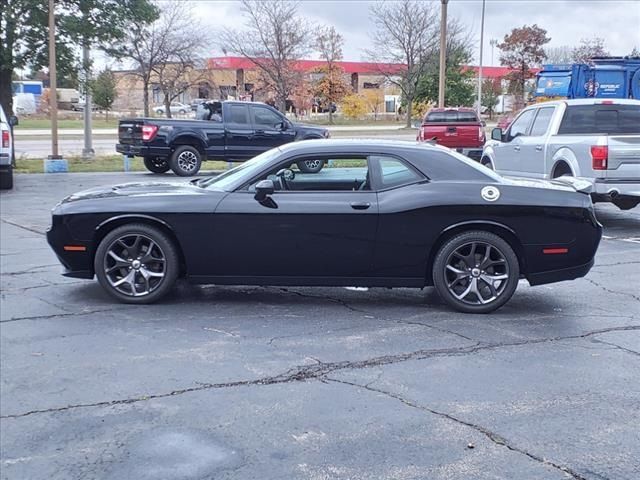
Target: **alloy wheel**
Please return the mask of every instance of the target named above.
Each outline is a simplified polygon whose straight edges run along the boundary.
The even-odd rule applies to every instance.
[[[509,277],[509,266],[505,256],[497,247],[488,243],[479,241],[473,241],[462,245],[456,249],[448,256],[445,266],[445,278],[447,289],[458,300],[469,305],[484,305],[495,301],[506,289]]]
[[[124,295],[134,297],[146,296],[158,288],[163,282],[166,272],[166,259],[164,253],[158,244],[146,235],[136,234],[129,234],[118,238],[110,244],[104,256],[103,266],[106,279],[115,290]]]
[[[197,156],[193,152],[189,151],[184,151],[179,154],[177,159],[177,163],[181,170],[185,172],[191,172],[197,169],[198,161]]]

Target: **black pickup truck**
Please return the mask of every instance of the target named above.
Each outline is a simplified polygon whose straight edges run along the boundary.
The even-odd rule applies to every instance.
[[[330,134],[326,128],[293,123],[277,110],[266,104],[255,102],[226,101],[221,103],[221,115],[215,115],[215,120],[193,120],[142,118],[124,119],[119,122],[117,152],[130,156],[143,157],[146,168],[155,173],[165,173],[170,169],[179,176],[193,176],[199,171],[203,160],[245,161],[265,151],[286,143],[299,140],[327,138]],[[313,173],[320,171],[324,165],[320,160],[313,163],[297,165],[302,172]]]

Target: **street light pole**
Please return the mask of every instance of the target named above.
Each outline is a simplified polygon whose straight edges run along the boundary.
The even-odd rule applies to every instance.
[[[494,47],[498,44],[498,40],[496,39],[492,39],[490,40],[491,50],[491,64],[493,67],[494,63]]]
[[[83,111],[84,119],[84,147],[82,153],[82,157],[85,159],[92,159],[94,155],[94,150],[92,147],[92,100],[90,86],[91,69],[90,68],[90,52],[88,43],[84,41],[83,48],[84,85],[84,90],[85,102]]]
[[[49,158],[56,159],[60,158],[58,154],[58,134],[57,111],[57,94],[56,71],[56,58],[55,35],[55,23],[54,0],[49,0],[49,69],[50,91],[49,101],[51,121],[52,154]]]
[[[482,3],[481,28],[480,41],[479,68],[478,79],[478,91],[477,106],[478,118],[480,118],[482,107],[481,101],[482,93],[483,69],[483,45],[484,27],[485,5],[485,0],[483,0]]]
[[[440,38],[440,48],[439,71],[439,87],[438,106],[442,109],[445,105],[445,87],[446,65],[446,40],[447,18],[447,4],[449,0],[441,0],[441,15]]]

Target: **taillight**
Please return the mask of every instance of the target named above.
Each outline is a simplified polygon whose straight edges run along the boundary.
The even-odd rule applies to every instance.
[[[608,165],[608,146],[591,146],[590,151],[592,159],[592,166],[593,170],[606,170]]]
[[[142,128],[142,140],[145,141],[149,141],[153,139],[157,133],[158,127],[157,125],[143,125]]]
[[[9,136],[9,131],[7,130],[3,130],[2,133],[2,147],[5,148],[9,148],[10,139]]]
[[[485,140],[485,135],[484,128],[481,126],[480,125],[478,132],[478,139],[480,142],[484,142]]]

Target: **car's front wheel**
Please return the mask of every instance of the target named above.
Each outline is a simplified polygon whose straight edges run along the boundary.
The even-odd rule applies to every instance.
[[[169,164],[166,158],[156,157],[144,157],[143,161],[146,169],[154,173],[159,173],[157,174],[165,173],[170,170]]]
[[[112,296],[123,303],[142,304],[152,303],[163,297],[174,285],[179,273],[179,260],[176,248],[170,238],[159,229],[145,224],[132,224],[119,227],[108,233],[100,243],[97,249],[94,261],[94,268],[99,284]]]
[[[197,174],[200,170],[202,161],[200,152],[194,147],[190,145],[183,145],[176,148],[171,157],[169,164],[172,171],[180,176],[192,176]]]
[[[498,235],[484,231],[469,231],[451,238],[442,246],[435,257],[432,274],[434,285],[443,300],[456,310],[467,313],[490,313],[506,303],[516,290],[520,274],[518,259],[510,245]]]

